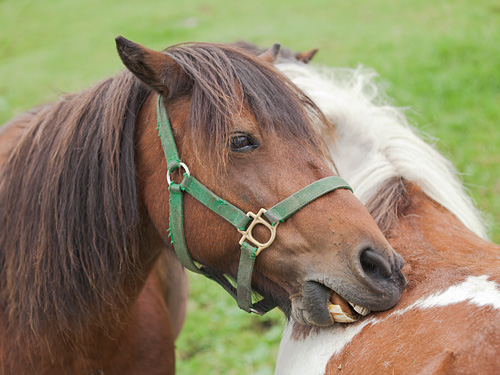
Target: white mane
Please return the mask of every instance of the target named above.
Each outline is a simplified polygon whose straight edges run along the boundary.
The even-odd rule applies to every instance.
[[[323,136],[328,140],[330,152],[340,175],[351,184],[357,197],[366,205],[389,178],[402,177],[419,185],[427,195],[449,210],[471,230],[482,238],[487,239],[486,230],[480,212],[476,209],[472,200],[466,192],[452,164],[431,145],[425,142],[408,123],[403,110],[387,104],[373,80],[377,76],[374,71],[362,68],[353,69],[320,67],[309,64],[283,63],[276,66],[314,101],[333,125],[335,130],[335,141],[331,140],[328,129],[322,129]]]

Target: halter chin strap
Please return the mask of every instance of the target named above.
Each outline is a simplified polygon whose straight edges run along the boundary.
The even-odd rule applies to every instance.
[[[313,183],[300,190],[266,211],[262,209],[256,214],[251,212],[247,214],[230,203],[219,197],[207,188],[190,174],[189,170],[185,164],[181,162],[176,146],[168,116],[159,95],[157,101],[157,121],[159,134],[167,163],[167,179],[170,194],[169,203],[169,235],[175,251],[180,262],[188,269],[194,272],[202,274],[220,284],[235,299],[241,309],[262,315],[277,306],[265,298],[252,305],[252,291],[251,282],[255,260],[259,253],[272,244],[276,235],[276,229],[278,224],[314,200],[329,192],[339,189],[353,190],[344,180],[339,177],[333,176],[324,178]],[[184,191],[189,194],[230,223],[243,235],[240,241],[241,251],[236,284],[236,289],[231,281],[223,275],[212,275],[205,266],[198,267],[192,259],[187,247],[184,228],[183,199]],[[256,225],[263,225],[269,229],[272,237],[265,243],[261,243],[253,238],[252,231]],[[172,181],[170,177],[171,173],[180,168],[184,169],[183,180],[178,184]],[[263,216],[269,221],[263,220]]]

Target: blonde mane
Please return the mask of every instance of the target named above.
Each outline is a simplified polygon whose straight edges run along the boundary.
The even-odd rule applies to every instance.
[[[426,194],[451,212],[471,230],[482,238],[487,239],[487,234],[483,218],[464,188],[453,165],[430,144],[424,141],[414,128],[410,126],[403,110],[390,105],[374,81],[377,75],[374,71],[360,67],[356,69],[322,67],[297,63],[282,63],[277,66],[287,76],[315,102],[330,122],[335,135],[333,141],[331,129],[320,128],[320,132],[327,141],[330,152],[339,172],[352,186],[357,197],[367,206],[376,196],[378,191],[392,179],[407,180],[420,186]]]

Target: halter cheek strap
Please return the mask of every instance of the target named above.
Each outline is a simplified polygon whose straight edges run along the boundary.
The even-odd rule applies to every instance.
[[[167,113],[158,95],[157,106],[157,121],[159,134],[167,163],[167,179],[170,196],[169,201],[169,235],[175,251],[180,262],[188,269],[194,272],[202,274],[218,283],[231,295],[235,298],[240,308],[248,312],[253,312],[261,315],[277,306],[265,298],[253,305],[251,282],[255,260],[260,252],[271,245],[275,237],[278,224],[314,200],[329,192],[339,189],[353,190],[341,177],[332,176],[316,181],[295,193],[268,210],[261,209],[257,214],[250,212],[246,214],[235,206],[216,195],[191,175],[186,165],[180,161]],[[183,199],[183,192],[188,193],[204,205],[233,225],[243,235],[240,241],[241,251],[235,288],[227,277],[210,274],[205,266],[198,267],[193,260],[187,247],[184,228]],[[270,239],[265,243],[261,243],[253,238],[252,231],[257,224],[266,226],[271,234]],[[172,181],[170,176],[173,171],[180,168],[184,169],[183,180],[178,184]]]

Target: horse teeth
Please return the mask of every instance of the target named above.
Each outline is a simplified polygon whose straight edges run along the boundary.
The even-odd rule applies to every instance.
[[[333,316],[334,321],[341,323],[351,323],[356,322],[356,319],[351,318],[344,314],[342,315],[338,315],[334,317]]]
[[[365,316],[369,314],[370,312],[371,311],[366,308],[358,305],[353,306],[353,308],[356,312],[363,316]]]
[[[363,306],[357,305],[349,301],[348,302],[353,308],[357,313],[363,316],[365,316],[369,314],[370,312],[371,311],[364,307]]]
[[[339,305],[329,304],[329,312],[333,314],[344,314],[341,307]]]
[[[351,323],[356,321],[358,319],[355,319],[345,314],[342,309],[341,306],[329,303],[328,307],[329,311],[332,316],[332,317],[335,322],[346,323]]]

